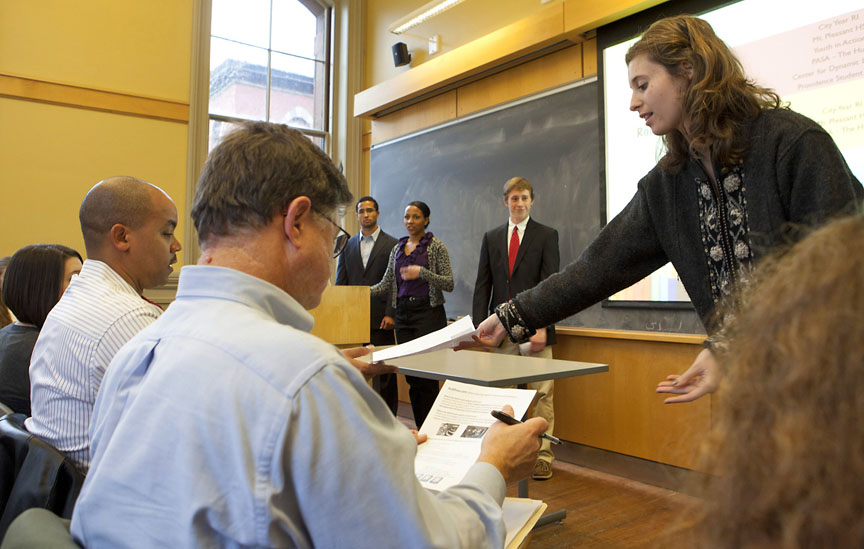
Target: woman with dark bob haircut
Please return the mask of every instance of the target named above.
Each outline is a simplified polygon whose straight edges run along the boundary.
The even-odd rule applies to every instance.
[[[0,328],[4,327],[12,322],[12,319],[8,309],[2,299],[2,291],[0,291]],[[9,255],[4,257],[0,257],[0,290],[2,290],[2,283],[8,263],[11,258]]]
[[[391,252],[387,269],[381,281],[369,290],[373,296],[390,296],[395,306],[395,335],[398,344],[407,342],[445,327],[447,323],[443,293],[453,291],[454,283],[447,247],[427,229],[430,222],[430,208],[422,201],[413,201],[406,207],[403,220],[408,236],[401,238]],[[412,376],[405,376],[410,387],[409,394],[415,422],[419,429],[433,405],[439,390],[438,381]]]
[[[631,94],[630,108],[655,135],[663,137],[667,154],[639,181],[636,194],[622,211],[607,224],[579,258],[561,271],[503,304],[479,326],[479,342],[492,347],[509,335],[514,342],[525,342],[539,328],[553,324],[633,284],[667,263],[672,262],[709,336],[706,346],[687,371],[660,382],[656,392],[673,394],[665,403],[693,400],[717,388],[717,365],[715,354],[723,344],[723,319],[714,314],[715,308],[749,277],[750,270],[775,249],[801,237],[803,227],[816,227],[841,214],[851,212],[864,195],[864,191],[829,134],[815,122],[784,107],[776,93],[748,79],[739,60],[707,22],[687,15],[656,20],[627,52],[626,59]]]
[[[65,246],[52,244],[38,244],[23,247],[13,255],[7,267],[2,288],[3,300],[18,320],[0,330],[0,401],[16,412],[30,414],[30,393],[29,370],[30,357],[41,328],[47,316],[69,284],[73,275],[81,271],[82,259],[78,252]]]

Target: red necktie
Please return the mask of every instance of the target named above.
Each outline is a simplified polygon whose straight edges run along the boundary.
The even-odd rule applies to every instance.
[[[508,254],[509,264],[509,274],[512,276],[513,269],[515,264],[518,251],[519,247],[519,242],[518,227],[514,227],[510,241]]]

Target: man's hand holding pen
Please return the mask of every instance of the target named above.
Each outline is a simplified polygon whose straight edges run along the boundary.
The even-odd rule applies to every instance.
[[[507,482],[519,480],[530,475],[536,461],[540,445],[539,438],[545,431],[548,425],[545,419],[536,417],[516,425],[507,425],[500,421],[493,423],[482,442],[481,451],[478,462],[490,463],[498,469]],[[512,417],[514,410],[508,405],[503,407],[501,411]]]

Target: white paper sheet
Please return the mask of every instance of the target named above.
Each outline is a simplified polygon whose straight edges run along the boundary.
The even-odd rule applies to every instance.
[[[508,547],[516,536],[543,503],[541,500],[537,500],[525,498],[506,498],[502,506],[503,517],[506,529],[505,547]]]
[[[399,357],[428,352],[454,347],[461,342],[473,340],[471,336],[476,332],[470,315],[466,315],[457,321],[439,330],[405,343],[374,352],[370,361],[376,362]]]
[[[447,379],[419,432],[428,435],[428,440],[419,445],[415,463],[415,472],[423,487],[438,491],[460,482],[469,469],[476,461],[480,453],[482,439],[488,428],[497,420],[489,413],[493,410],[499,410],[508,403],[514,410],[515,417],[523,418],[537,391],[525,389],[511,389],[477,386]]]

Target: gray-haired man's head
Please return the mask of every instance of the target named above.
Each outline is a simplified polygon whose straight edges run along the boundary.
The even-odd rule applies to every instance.
[[[227,236],[260,229],[299,196],[308,196],[315,210],[328,215],[350,203],[352,197],[344,177],[325,153],[300,132],[283,125],[261,122],[247,123],[226,137],[210,154],[199,179],[192,209],[192,216],[202,247],[210,237]]]

